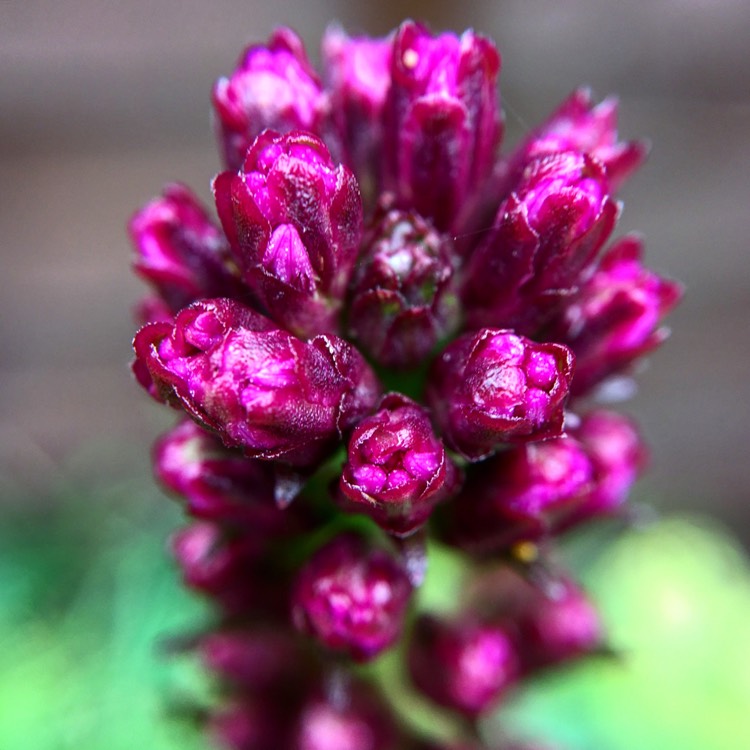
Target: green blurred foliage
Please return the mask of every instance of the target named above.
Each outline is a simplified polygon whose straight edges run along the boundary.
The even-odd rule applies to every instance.
[[[211,700],[209,682],[192,659],[169,646],[211,622],[207,608],[183,590],[165,548],[169,534],[180,525],[180,510],[144,481],[57,493],[43,511],[16,511],[5,516],[0,539],[0,748],[31,750],[195,750],[205,747],[192,717]],[[600,530],[574,541],[568,550],[570,560],[600,605],[618,658],[596,658],[537,680],[485,723],[486,736],[515,735],[549,739],[570,750],[737,750],[750,746],[750,573],[745,557],[725,534],[701,522],[673,518],[617,537]],[[413,694],[399,669],[398,652],[382,658],[368,670],[387,685],[403,713],[425,732],[445,736],[455,733],[456,724]],[[450,613],[460,599],[465,573],[460,557],[434,545],[426,584],[419,594],[419,608]]]
[[[602,611],[612,645],[619,657],[591,659],[573,668],[562,670],[531,686],[495,719],[523,736],[545,736],[575,750],[737,750],[750,747],[750,570],[747,559],[728,535],[703,520],[671,518],[641,531],[629,533],[608,545],[595,564],[579,572]]]
[[[196,627],[207,619],[202,607],[180,587],[165,551],[165,541],[180,515],[152,489],[150,493],[125,485],[107,490],[106,497],[68,493],[54,497],[49,510],[10,513],[0,531],[0,748],[31,750],[135,750],[189,750],[202,747],[190,721],[180,716],[184,708],[205,695],[206,688],[195,664],[185,657],[166,655],[167,639]]]

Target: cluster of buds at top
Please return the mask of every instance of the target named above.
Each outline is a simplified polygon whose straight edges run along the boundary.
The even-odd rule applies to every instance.
[[[578,90],[513,151],[501,150],[502,118],[497,89],[500,56],[490,40],[473,32],[433,34],[421,24],[407,22],[385,38],[350,37],[337,26],[325,33],[319,76],[296,33],[284,28],[244,52],[235,71],[213,88],[214,121],[224,168],[212,181],[216,215],[184,186],[171,185],[130,220],[136,271],[153,289],[138,311],[134,374],[152,397],[177,409],[184,418],[155,444],[155,476],[193,519],[171,545],[187,584],[217,604],[218,626],[198,639],[197,648],[230,697],[207,721],[216,742],[232,750],[483,747],[474,734],[458,745],[431,743],[395,719],[384,696],[350,664],[369,661],[406,639],[405,673],[425,696],[473,723],[528,674],[599,648],[604,638],[595,609],[567,574],[554,575],[536,559],[569,529],[619,512],[645,461],[645,449],[633,423],[615,412],[580,406],[611,378],[627,374],[666,337],[661,319],[678,302],[680,287],[643,266],[641,241],[627,236],[606,247],[622,207],[615,193],[645,158],[645,144],[618,140],[614,99],[595,104],[586,90]],[[424,576],[430,535],[496,571],[452,618],[419,611],[414,592]],[[524,563],[529,577],[507,584],[510,567]]]

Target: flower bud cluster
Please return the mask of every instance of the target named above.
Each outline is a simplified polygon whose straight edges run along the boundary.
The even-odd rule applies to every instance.
[[[217,82],[213,92],[214,121],[224,168],[212,181],[216,218],[185,186],[171,185],[130,220],[135,270],[152,288],[139,310],[133,373],[151,397],[180,411],[181,419],[154,447],[155,475],[192,519],[171,544],[186,584],[215,603],[217,623],[196,639],[196,650],[224,688],[205,724],[215,743],[230,750],[483,748],[477,734],[433,744],[394,715],[388,693],[359,666],[404,643],[403,669],[415,691],[473,724],[528,675],[603,647],[605,637],[594,607],[570,576],[552,569],[546,554],[565,531],[619,513],[645,461],[646,450],[631,420],[585,403],[611,378],[633,373],[638,360],[665,340],[663,318],[679,300],[680,287],[643,266],[641,241],[627,236],[605,249],[622,207],[615,193],[645,158],[645,145],[617,139],[615,100],[594,104],[588,91],[578,90],[514,150],[504,152],[498,89],[500,55],[491,41],[475,32],[436,34],[409,20],[385,38],[350,37],[339,26],[329,29],[322,43],[323,72],[316,73],[297,34],[285,28],[246,50],[233,73]],[[429,569],[428,538],[451,546],[468,561],[481,560],[490,578],[474,581],[451,617],[422,610],[415,591]]]
[[[582,590],[569,580],[558,581],[554,593],[542,593],[518,577],[506,576],[504,580],[490,582],[490,596],[499,598],[465,602],[461,612],[451,617],[423,614],[417,620],[407,656],[409,674],[420,690],[438,704],[468,718],[475,718],[491,709],[523,678],[541,669],[559,665],[596,650],[602,643],[602,627],[595,608]]]

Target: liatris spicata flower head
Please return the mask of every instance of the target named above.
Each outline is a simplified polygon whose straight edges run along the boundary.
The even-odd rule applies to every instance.
[[[615,99],[595,104],[586,89],[577,90],[513,150],[502,149],[503,118],[497,89],[500,55],[488,38],[473,32],[437,34],[408,20],[390,34],[373,40],[332,26],[323,39],[321,76],[311,65],[300,38],[288,28],[245,50],[235,70],[215,85],[212,98],[221,158],[213,182],[216,217],[185,186],[171,185],[130,220],[136,271],[151,287],[139,308],[133,372],[147,393],[181,413],[179,424],[159,439],[154,450],[155,476],[192,518],[171,545],[186,584],[215,604],[216,623],[191,640],[221,687],[204,723],[213,740],[229,750],[483,748],[475,722],[535,671],[608,647],[595,605],[555,562],[555,545],[569,529],[619,515],[647,454],[631,420],[591,404],[609,379],[636,373],[638,362],[666,339],[663,319],[680,297],[680,287],[643,266],[641,241],[627,236],[605,248],[623,207],[614,194],[646,156],[644,142],[619,140]],[[425,737],[407,721],[396,720],[389,704],[409,688],[449,711],[455,730],[450,737]],[[433,555],[451,555],[464,566],[463,589],[442,593],[453,609],[434,612],[417,587],[449,585],[430,579],[429,562]],[[360,665],[394,650],[397,657],[388,669]]]

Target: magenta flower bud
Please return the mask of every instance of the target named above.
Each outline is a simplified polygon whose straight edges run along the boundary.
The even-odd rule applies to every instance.
[[[579,426],[573,431],[573,435],[584,447],[592,463],[594,474],[594,484],[575,514],[566,524],[566,526],[593,518],[609,515],[616,512],[626,500],[632,486],[647,462],[647,451],[633,421],[618,413],[605,410],[596,410],[584,416]]]
[[[536,159],[527,165],[514,191],[499,207],[495,225],[471,256],[463,289],[463,298],[471,326],[502,325],[531,334],[578,289],[582,272],[591,262],[613,229],[619,209],[610,196],[605,173],[600,163],[580,152],[563,152]]]
[[[434,434],[427,410],[406,397],[393,392],[385,397],[376,413],[363,419],[353,431],[339,486],[345,507],[371,516],[382,528],[397,536],[406,536],[414,532],[426,522],[435,504],[446,498],[456,490],[459,483],[459,472],[446,453],[442,441]]]
[[[519,647],[524,670],[531,670],[572,660],[591,652],[601,645],[603,640],[602,624],[597,610],[581,589],[570,581],[560,583],[560,590],[554,597],[536,596],[519,623]]]
[[[412,680],[419,689],[436,703],[471,717],[475,717],[493,707],[517,678],[519,670],[517,647],[510,633],[501,626],[483,623],[467,618],[451,622],[424,615],[417,622],[409,645],[408,666]]]
[[[293,631],[287,631],[255,628],[251,630],[223,630],[211,633],[200,640],[199,650],[203,663],[209,671],[246,693],[262,694],[269,691],[287,690],[291,687],[300,687],[309,667],[297,636]]]
[[[216,116],[216,127],[224,162],[227,168],[234,171],[242,165],[247,150],[257,135],[268,128],[283,132],[302,130],[322,133],[328,112],[328,100],[315,71],[308,60],[302,40],[289,28],[279,28],[270,38],[267,45],[251,45],[242,54],[235,70],[229,78],[219,78],[213,89],[213,104]]]
[[[306,343],[273,326],[270,320],[232,300],[203,300],[178,313],[174,323],[152,323],[141,328],[134,341],[140,380],[145,368],[154,385],[140,381],[160,399],[181,407],[200,425],[217,433],[227,447],[242,447],[248,457],[279,460],[298,467],[312,466],[324,457],[337,439],[375,406],[379,393],[375,376],[354,347],[334,336],[318,336]]]
[[[449,33],[434,36],[423,26],[407,20],[398,30],[394,40],[391,67],[392,82],[385,110],[386,187],[395,192],[401,205],[413,207],[418,213],[431,219],[441,231],[455,228],[492,170],[501,131],[496,85],[501,61],[497,50],[488,39],[467,31],[459,37]]]
[[[681,285],[661,277],[641,264],[642,244],[638,238],[631,236],[617,242],[602,259],[597,269],[550,329],[549,338],[568,344],[576,356],[576,375],[573,385],[573,394],[582,394],[610,375],[626,370],[635,360],[659,346],[668,335],[668,330],[660,325],[662,319],[678,302],[682,294]]]
[[[626,179],[644,162],[649,146],[643,141],[620,142],[617,134],[618,104],[616,98],[611,97],[594,106],[591,100],[591,90],[580,88],[573,92],[547,120],[530,135],[511,158],[512,164],[516,165],[519,172],[525,164],[537,157],[557,152],[573,150],[587,153],[601,162],[604,166],[608,183],[612,192],[616,192]]]
[[[253,142],[239,173],[225,172],[215,178],[213,187],[219,216],[245,280],[274,321],[300,335],[307,336],[336,329],[336,316],[356,259],[361,234],[362,210],[359,188],[353,174],[345,166],[335,164],[323,142],[310,133],[294,132],[283,135],[266,130]]]
[[[338,25],[328,27],[323,39],[322,52],[327,84],[331,94],[331,113],[346,155],[346,161],[353,167],[365,196],[373,196],[382,179],[382,154],[383,130],[382,117],[388,91],[391,83],[390,66],[392,55],[393,35],[380,39],[365,37],[350,37]]]
[[[173,322],[174,314],[171,308],[161,297],[153,295],[147,295],[137,303],[134,312],[134,317],[136,322],[139,327],[152,322]]]
[[[263,551],[262,545],[253,538],[228,539],[216,524],[198,521],[176,533],[172,539],[172,552],[183,573],[183,578],[186,585],[219,603],[227,612],[236,613],[245,611],[260,599],[256,576],[253,575]]]
[[[153,447],[154,469],[157,478],[165,488],[183,499],[188,513],[198,518],[210,520],[245,524],[251,534],[264,536],[284,534],[297,530],[297,520],[291,513],[280,510],[276,504],[276,479],[272,465],[268,462],[244,457],[241,453],[225,448],[215,436],[207,433],[192,421],[186,420],[161,437]]]
[[[363,683],[350,683],[344,686],[345,695],[311,699],[301,710],[293,750],[394,750],[401,747],[393,717],[383,701]]]
[[[554,437],[562,433],[563,411],[573,373],[573,355],[563,344],[539,344],[509,331],[484,329],[474,334],[468,334],[451,343],[434,363],[427,385],[427,398],[438,424],[442,427],[447,444],[472,462],[489,456],[500,444]]]
[[[440,340],[455,328],[458,322],[459,310],[457,298],[452,287],[453,269],[452,245],[449,238],[436,232],[430,223],[413,213],[391,210],[386,213],[364,240],[363,250],[353,284],[352,300],[349,312],[349,326],[352,334],[378,363],[388,367],[405,368],[421,364]]]
[[[392,555],[381,549],[370,549],[363,539],[350,535],[343,535],[335,538],[317,551],[299,571],[294,589],[292,616],[297,629],[312,635],[328,648],[343,652],[360,661],[367,661],[393,645],[400,636],[412,590],[406,572]]]
[[[219,750],[274,750],[289,747],[290,733],[289,725],[295,715],[295,707],[290,707],[285,703],[260,696],[251,696],[244,695],[241,699],[215,712],[209,717],[206,728],[210,747]]]
[[[241,293],[242,287],[236,274],[226,238],[191,191],[183,185],[174,184],[166,186],[161,197],[153,200],[133,216],[129,224],[129,231],[136,253],[133,269],[154,287],[173,314],[197,299],[204,297],[230,296]]]
[[[473,468],[462,491],[448,509],[448,539],[476,554],[504,552],[519,541],[536,541],[555,532],[560,522],[573,516],[593,486],[594,471],[587,452],[579,442],[568,436],[517,446],[499,454]]]
[[[447,740],[443,741],[430,739],[419,738],[408,745],[408,750],[487,750],[486,746],[482,743],[456,740]],[[504,744],[501,750],[507,750]]]

